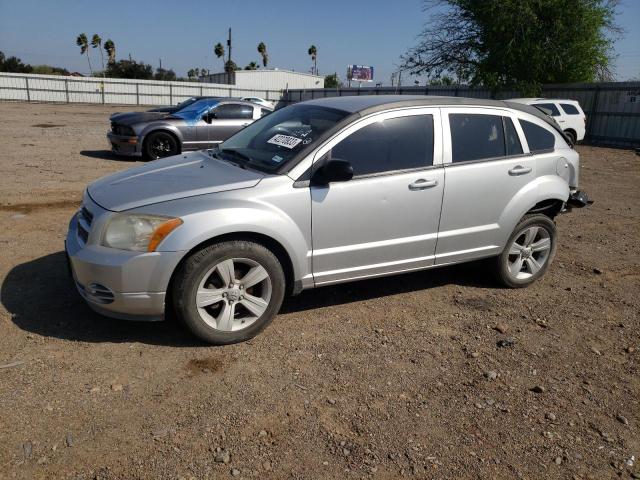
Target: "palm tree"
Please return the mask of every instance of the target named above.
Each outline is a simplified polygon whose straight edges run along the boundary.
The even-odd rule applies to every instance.
[[[80,48],[81,52],[80,50],[81,55],[86,54],[89,66],[91,76],[93,76],[93,72],[89,55],[89,46],[87,37],[85,33],[82,33],[77,36],[76,43]]]
[[[214,47],[214,52],[217,58],[225,57],[224,56],[225,54],[225,50],[224,46],[220,43],[217,43]],[[223,67],[224,65],[224,58],[223,59]]]
[[[104,78],[104,72],[105,68],[104,65],[104,61],[102,49],[102,41],[101,37],[97,34],[94,34],[91,41],[91,47],[99,49],[101,57],[101,62],[102,66],[103,76]]]
[[[194,75],[196,79],[199,78],[200,74],[200,70],[199,68],[195,68],[194,71]]]
[[[258,68],[258,64],[256,62],[252,61],[243,69],[246,70],[255,70]]]
[[[315,45],[311,45],[309,49],[308,48],[308,53],[311,57],[313,62],[314,62],[314,72],[317,76],[317,49]]]
[[[268,61],[268,57],[267,48],[264,42],[260,42],[257,47],[257,51],[259,52],[262,57],[262,62],[264,67],[267,67]]]
[[[189,69],[187,73],[189,79],[194,78],[196,76],[195,73],[195,69],[191,68],[193,69]]]
[[[108,55],[108,64],[112,64],[116,62],[115,61],[116,50],[114,42],[110,39],[107,39],[104,44],[104,48],[106,52]]]

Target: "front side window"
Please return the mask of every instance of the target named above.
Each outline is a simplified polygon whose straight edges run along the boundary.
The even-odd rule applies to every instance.
[[[452,163],[480,160],[505,156],[506,152],[502,117],[498,115],[457,113],[449,114],[452,148]]]
[[[331,154],[332,158],[345,160],[351,163],[355,177],[401,170],[405,170],[428,167],[433,165],[434,136],[433,115],[413,115],[387,119],[370,124],[358,130],[333,147]]]
[[[214,112],[215,114],[215,118],[219,120],[230,119],[253,119],[253,107],[248,105],[236,104],[224,104],[215,108]]]
[[[554,117],[560,116],[561,114],[557,107],[554,103],[540,103],[533,105],[547,115],[549,115],[549,114]]]
[[[575,105],[565,103],[561,103],[560,105],[563,111],[568,115],[580,115],[579,111]]]
[[[524,132],[531,153],[539,153],[545,151],[553,150],[555,146],[555,135],[546,129],[540,126],[528,121],[520,119],[519,121]]]
[[[273,112],[272,111],[268,109],[262,108],[260,109],[261,113],[261,117],[269,114]]]

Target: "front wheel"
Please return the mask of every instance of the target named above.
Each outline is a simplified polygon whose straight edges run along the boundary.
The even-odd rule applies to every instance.
[[[166,157],[176,155],[179,153],[179,147],[178,142],[174,136],[166,132],[161,131],[157,132],[152,132],[146,139],[144,145],[144,154],[147,159],[152,160]]]
[[[503,252],[497,259],[497,271],[499,280],[506,286],[513,288],[521,288],[529,285],[544,275],[552,261],[557,248],[557,234],[554,222],[544,214],[526,215],[518,224],[511,235]]]
[[[245,241],[230,241],[212,245],[192,255],[184,262],[176,274],[176,279],[172,294],[177,315],[196,336],[209,343],[220,345],[245,341],[255,336],[268,325],[281,306],[285,290],[285,278],[282,267],[274,254],[262,245]]]

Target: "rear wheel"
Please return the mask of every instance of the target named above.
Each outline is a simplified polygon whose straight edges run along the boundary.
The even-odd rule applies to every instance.
[[[555,255],[557,244],[557,235],[554,222],[545,215],[536,214],[526,216],[521,220],[508,240],[506,248],[497,260],[497,271],[499,279],[504,285],[513,288],[521,288],[529,285],[545,274]]]
[[[234,343],[250,339],[266,327],[280,308],[285,293],[285,277],[282,267],[273,253],[263,246],[252,242],[240,241],[231,241],[212,245],[194,254],[186,260],[177,273],[173,296],[176,313],[195,335],[207,342],[220,345]]]
[[[179,154],[179,147],[178,142],[174,136],[166,132],[159,131],[161,132],[153,132],[149,134],[145,141],[144,153],[147,159],[152,160]]]

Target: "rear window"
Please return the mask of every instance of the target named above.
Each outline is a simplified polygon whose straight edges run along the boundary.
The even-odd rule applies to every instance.
[[[540,126],[528,121],[520,119],[519,121],[526,137],[531,153],[539,153],[545,151],[553,150],[555,146],[555,135],[546,129]]]
[[[504,130],[501,116],[496,115],[470,114],[449,114],[452,146],[452,163],[486,159],[505,156]]]
[[[561,103],[560,105],[562,109],[566,114],[571,115],[580,115],[580,111],[574,105],[565,103]]]
[[[551,112],[550,114],[555,117],[561,115],[561,114],[556,105],[552,103],[541,103],[533,105],[547,115]]]

